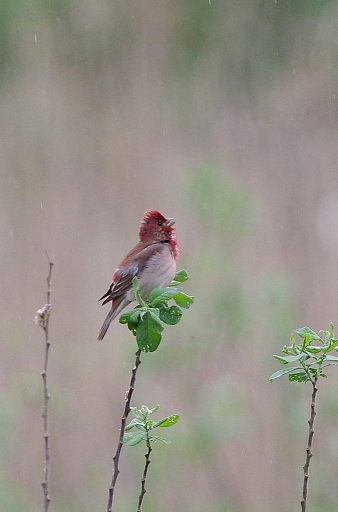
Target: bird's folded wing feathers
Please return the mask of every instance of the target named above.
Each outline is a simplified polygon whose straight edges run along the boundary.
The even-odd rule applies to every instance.
[[[158,242],[153,243],[146,246],[143,248],[139,246],[144,245],[140,242],[129,252],[125,259],[120,265],[120,267],[115,271],[112,282],[108,290],[99,300],[105,299],[102,305],[103,305],[118,297],[119,297],[129,290],[132,285],[132,279],[136,276],[140,274],[152,256],[162,250],[163,250],[163,245]]]

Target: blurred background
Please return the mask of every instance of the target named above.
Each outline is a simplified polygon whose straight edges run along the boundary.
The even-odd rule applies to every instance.
[[[270,383],[269,376],[280,367],[271,354],[279,353],[294,329],[308,324],[314,330],[327,329],[330,321],[338,325],[338,104],[338,1],[302,0],[2,0],[0,14],[0,212],[1,245],[0,472],[0,509],[6,512],[42,510],[43,448],[42,400],[43,331],[34,324],[35,312],[46,303],[47,251],[53,263],[50,369],[51,512],[86,512],[105,510],[118,431],[137,343],[126,328],[115,321],[103,342],[95,342],[107,310],[96,301],[106,291],[116,266],[137,241],[140,218],[149,207],[175,218],[181,253],[179,268],[186,268],[190,277],[184,288],[196,301],[177,327],[167,327],[159,351],[142,356],[133,406],[162,404],[160,415],[179,413],[182,420],[166,433],[172,445],[155,445],[144,504],[144,512],[279,512],[299,509],[311,387],[288,383],[287,378]],[[312,512],[336,512],[338,504],[338,374],[332,368],[320,383],[308,506]],[[116,512],[135,511],[144,461],[144,447],[124,447],[115,503]]]

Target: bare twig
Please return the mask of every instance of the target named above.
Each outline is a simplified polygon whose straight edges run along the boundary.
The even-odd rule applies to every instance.
[[[305,464],[303,467],[304,472],[303,489],[303,496],[301,502],[301,511],[306,512],[307,498],[308,489],[309,469],[310,461],[313,455],[311,450],[314,432],[314,422],[316,414],[315,405],[316,395],[318,390],[316,386],[318,380],[318,376],[311,381],[312,385],[311,408],[311,412],[309,422],[308,420],[309,430],[308,441],[306,451],[306,459]]]
[[[149,464],[150,466],[150,455],[152,451],[151,445],[149,439],[147,439],[147,446],[148,450],[146,454],[145,455],[145,460],[146,460],[144,468],[143,475],[141,481],[141,492],[139,496],[137,511],[137,512],[141,512],[141,508],[143,500],[144,497],[147,491],[146,492],[145,485],[146,480]]]
[[[108,497],[107,512],[112,512],[113,508],[113,500],[115,488],[116,483],[119,472],[119,459],[123,444],[123,440],[125,431],[126,421],[130,411],[130,406],[131,400],[135,385],[137,369],[141,363],[140,354],[141,356],[141,350],[139,350],[135,353],[136,357],[135,364],[133,368],[130,382],[129,389],[126,394],[125,401],[125,406],[122,418],[121,419],[121,425],[119,439],[117,448],[115,454],[113,458],[113,467],[112,480],[109,489]]]
[[[49,318],[51,311],[51,277],[53,265],[46,250],[49,267],[49,270],[47,278],[47,304],[42,308],[38,310],[35,319],[37,324],[43,328],[45,335],[45,350],[44,365],[42,373],[44,402],[43,409],[43,414],[42,414],[44,426],[44,480],[42,483],[44,499],[44,512],[47,512],[50,503],[49,484],[50,454],[49,422],[48,413],[49,394],[48,389],[47,376],[49,352],[50,347],[49,332]]]

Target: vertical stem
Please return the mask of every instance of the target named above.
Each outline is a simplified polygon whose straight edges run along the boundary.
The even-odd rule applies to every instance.
[[[151,445],[148,436],[148,431],[147,434],[147,446],[148,450],[146,454],[145,455],[145,460],[146,460],[144,468],[143,475],[141,481],[141,492],[139,496],[138,504],[137,508],[137,512],[141,512],[141,508],[143,500],[144,497],[147,491],[146,490],[145,485],[149,464],[150,466],[150,455],[152,451]]]
[[[49,272],[47,278],[47,303],[44,309],[44,321],[43,328],[45,335],[45,350],[44,365],[42,373],[44,402],[43,409],[43,415],[42,413],[44,428],[44,480],[42,484],[44,499],[44,512],[47,512],[50,503],[49,484],[50,454],[49,420],[48,411],[49,397],[47,375],[50,344],[49,335],[49,317],[51,309],[50,303],[51,295],[51,277],[53,264],[50,260],[47,251],[46,254],[49,265]]]
[[[115,454],[113,458],[113,470],[111,483],[109,488],[108,497],[107,512],[112,512],[113,508],[113,500],[115,488],[116,483],[119,472],[119,459],[123,444],[123,440],[125,431],[126,421],[130,411],[130,405],[133,392],[135,388],[136,375],[138,367],[141,363],[140,357],[141,353],[140,349],[135,353],[136,357],[135,364],[132,370],[131,380],[130,382],[129,389],[126,395],[126,401],[123,415],[121,419],[121,425],[119,439],[117,448]]]
[[[311,449],[312,451],[312,444],[314,433],[314,422],[316,414],[315,405],[316,395],[318,390],[316,386],[318,380],[318,376],[312,381],[311,411],[310,418],[308,421],[309,428],[308,441],[306,451],[306,459],[305,464],[303,467],[304,474],[303,487],[303,494],[301,502],[301,511],[306,512],[308,488],[309,471],[310,461],[313,455]]]

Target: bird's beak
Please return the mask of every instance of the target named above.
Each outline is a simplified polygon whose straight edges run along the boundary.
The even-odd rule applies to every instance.
[[[174,223],[175,225],[175,220],[172,218],[167,218],[166,221],[165,225],[166,223],[166,225],[171,227]]]

